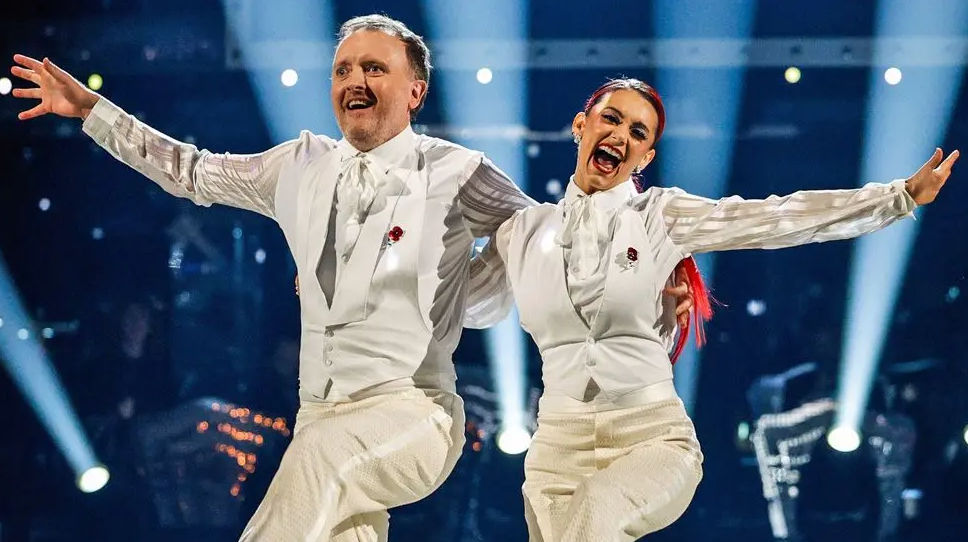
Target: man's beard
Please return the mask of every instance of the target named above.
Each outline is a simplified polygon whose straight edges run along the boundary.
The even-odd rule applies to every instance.
[[[383,120],[379,119],[375,122],[371,122],[355,124],[343,134],[346,138],[354,147],[365,152],[380,145],[385,142],[381,140],[383,130],[381,130]]]

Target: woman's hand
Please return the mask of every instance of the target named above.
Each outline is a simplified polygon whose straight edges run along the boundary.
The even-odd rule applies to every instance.
[[[689,320],[689,311],[693,308],[694,304],[693,292],[690,291],[686,272],[681,265],[676,267],[675,278],[675,286],[666,287],[663,292],[676,298],[676,314],[678,326],[684,330]]]
[[[956,150],[950,154],[942,162],[943,154],[942,149],[937,148],[929,160],[913,175],[907,179],[905,185],[908,192],[918,205],[923,205],[933,202],[950,175],[952,167],[960,155],[960,151]]]

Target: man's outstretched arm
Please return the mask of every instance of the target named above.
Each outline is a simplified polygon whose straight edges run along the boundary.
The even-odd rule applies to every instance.
[[[293,152],[298,141],[288,142],[262,153],[249,155],[215,154],[169,137],[144,124],[103,97],[88,89],[69,74],[48,59],[42,62],[22,55],[14,55],[17,65],[10,71],[16,76],[35,84],[34,88],[14,89],[14,97],[41,100],[38,105],[19,114],[20,120],[27,120],[50,114],[84,120],[83,130],[113,156],[149,178],[170,194],[189,199],[197,204],[206,206],[217,203],[254,211],[270,217],[274,216],[274,194],[281,169]]]

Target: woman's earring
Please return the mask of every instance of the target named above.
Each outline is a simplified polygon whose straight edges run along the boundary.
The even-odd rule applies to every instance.
[[[578,134],[574,134],[573,139],[575,144],[580,144],[581,140],[581,136]]]
[[[641,167],[636,167],[633,171],[634,174],[637,175],[641,174],[644,169],[644,168],[640,166]]]

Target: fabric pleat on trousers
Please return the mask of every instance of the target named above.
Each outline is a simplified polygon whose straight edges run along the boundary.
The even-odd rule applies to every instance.
[[[462,400],[456,394],[429,390],[408,389],[400,392],[337,404],[303,404],[298,413],[293,439],[286,451],[264,499],[244,530],[240,540],[244,542],[381,542],[387,539],[389,516],[387,509],[411,503],[426,497],[440,486],[453,469],[464,445],[464,414]]]
[[[545,396],[539,404],[538,427],[525,461],[525,481],[523,488],[530,542],[629,542],[669,526],[685,512],[702,477],[702,456],[693,425],[679,398],[635,406],[619,406],[597,403],[583,405],[570,398]],[[556,408],[564,402],[574,403],[567,409]]]

